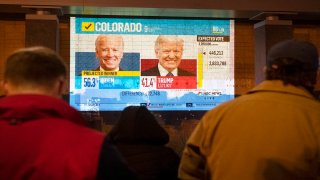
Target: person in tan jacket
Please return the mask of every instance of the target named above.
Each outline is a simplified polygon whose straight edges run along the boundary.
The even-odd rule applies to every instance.
[[[251,90],[246,94],[228,102],[222,104],[206,113],[199,123],[187,142],[179,168],[179,179],[185,179],[252,180],[269,180],[316,179],[320,177],[320,104],[313,94],[319,62],[319,57],[316,46],[308,42],[295,40],[286,40],[275,45],[268,51],[266,70],[266,80]]]

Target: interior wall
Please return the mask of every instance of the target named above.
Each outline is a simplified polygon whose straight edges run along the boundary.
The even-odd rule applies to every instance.
[[[254,86],[255,82],[254,57],[254,31],[253,24],[247,23],[235,23],[235,48],[234,46],[235,52],[235,66],[234,64],[235,72],[235,93],[236,95],[240,95],[245,93]]]
[[[21,48],[25,46],[25,21],[0,21],[0,81],[4,80],[3,79],[4,69],[3,70],[5,60],[9,55],[11,52],[19,48]],[[0,95],[4,94],[3,93],[3,89],[1,87],[0,89]]]
[[[317,46],[319,54],[320,54],[320,25],[296,25],[294,28],[293,33],[294,33],[293,37],[297,39],[309,41],[313,43]],[[318,74],[316,87],[314,88],[318,91],[320,91],[320,72]],[[320,71],[320,70],[319,68],[318,71]]]

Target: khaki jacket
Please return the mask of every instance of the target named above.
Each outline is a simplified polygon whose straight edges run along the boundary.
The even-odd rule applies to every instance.
[[[320,173],[319,169],[320,165],[320,103],[309,93],[305,90],[291,85],[283,85],[282,81],[265,81],[244,95],[228,102],[222,104],[206,113],[199,123],[187,142],[182,158],[179,169],[179,178],[184,179],[241,180],[257,180],[268,179],[272,180],[283,179],[316,179]]]

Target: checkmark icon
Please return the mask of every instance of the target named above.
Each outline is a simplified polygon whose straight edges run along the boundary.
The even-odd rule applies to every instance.
[[[93,32],[94,30],[94,22],[82,22],[82,23],[81,27],[82,31],[87,32]]]
[[[91,22],[88,26],[85,26],[86,29],[88,29],[92,26]]]

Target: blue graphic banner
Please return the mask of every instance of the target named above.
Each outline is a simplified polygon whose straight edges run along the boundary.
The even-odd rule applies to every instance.
[[[155,35],[216,35],[225,36],[230,34],[230,21],[226,20],[192,20],[160,19],[138,19],[116,18],[76,18],[76,33],[79,34],[128,34]]]

